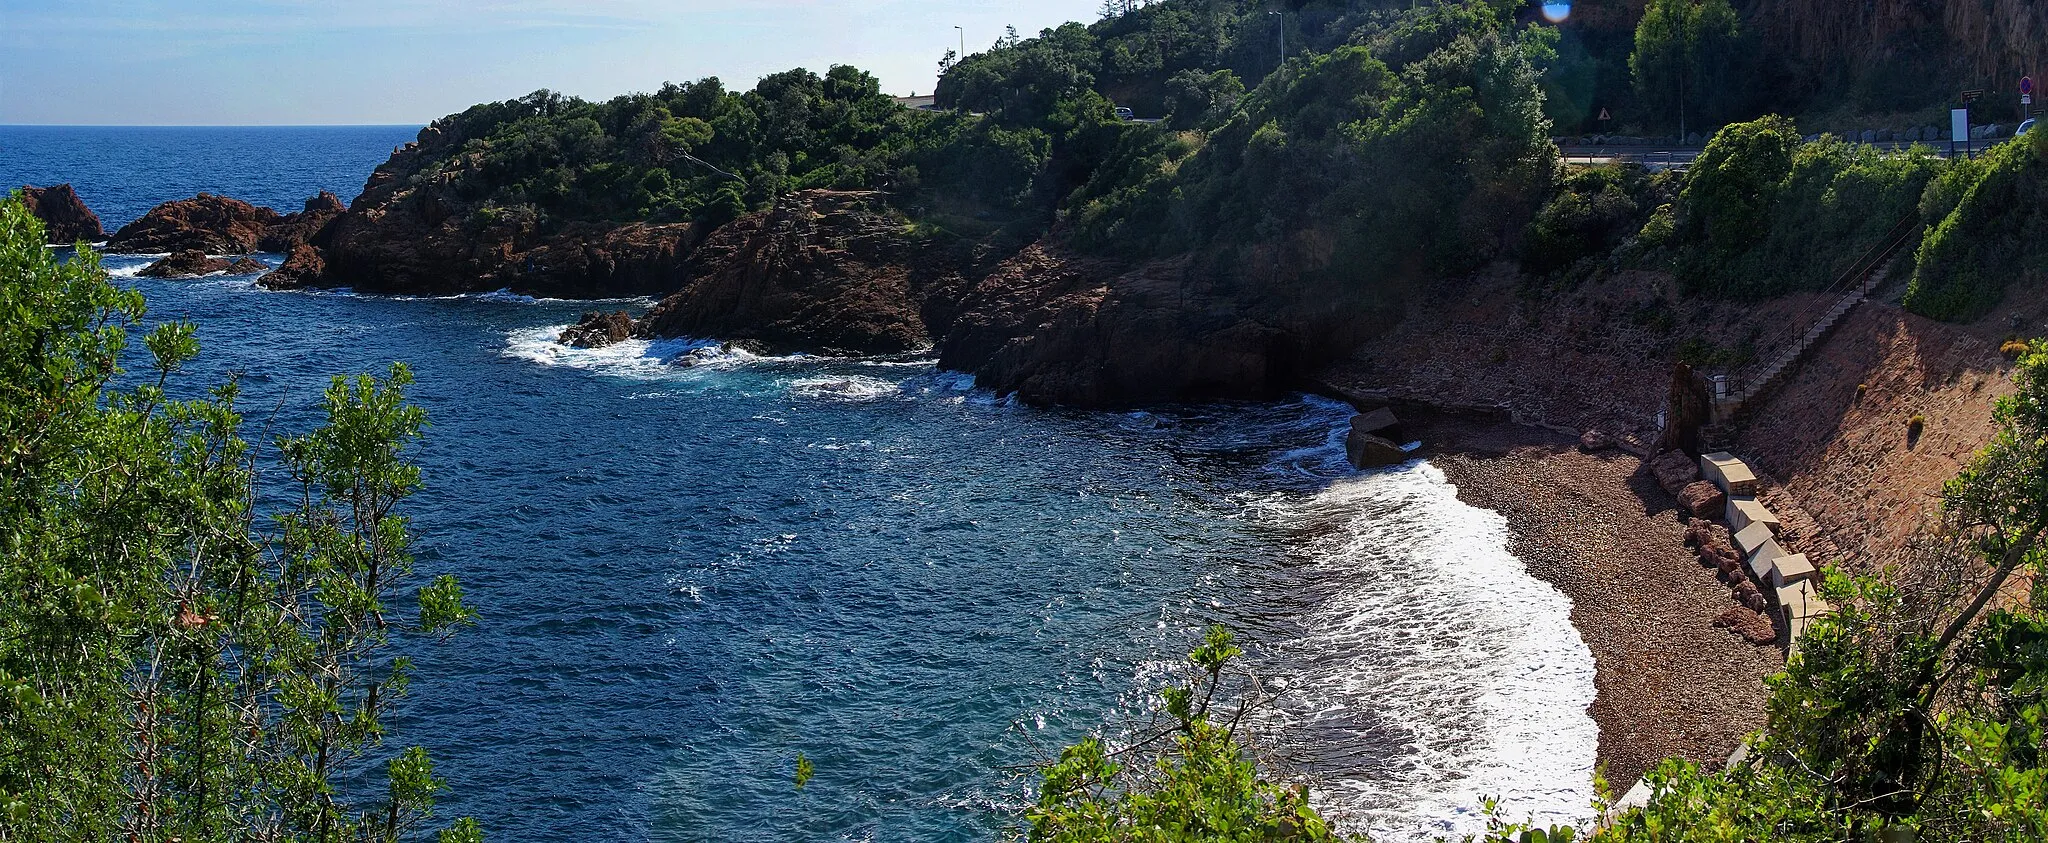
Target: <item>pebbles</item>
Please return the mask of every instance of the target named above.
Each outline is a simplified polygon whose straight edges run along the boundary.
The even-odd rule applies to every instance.
[[[1762,680],[1784,668],[1779,651],[1750,643],[1770,621],[1736,614],[1730,591],[1687,545],[1687,528],[1679,520],[1676,505],[1640,459],[1620,452],[1581,453],[1575,441],[1517,426],[1446,423],[1428,434],[1449,454],[1433,458],[1469,503],[1503,513],[1516,537],[1512,548],[1533,574],[1561,589],[1573,602],[1573,622],[1595,656],[1597,697],[1591,712],[1602,731],[1600,757],[1616,790],[1625,790],[1665,757],[1681,756],[1705,763],[1719,764],[1763,721],[1767,694]],[[1717,629],[1723,619],[1739,621]]]

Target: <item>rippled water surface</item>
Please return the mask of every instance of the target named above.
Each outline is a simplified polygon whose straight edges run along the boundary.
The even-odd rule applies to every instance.
[[[1364,476],[1347,471],[1335,436],[1350,411],[1319,399],[1109,415],[1017,407],[919,359],[755,358],[683,342],[573,351],[551,341],[585,306],[504,296],[408,299],[258,292],[248,277],[161,282],[132,278],[142,259],[114,257],[107,265],[150,296],[155,316],[195,321],[208,351],[197,378],[242,374],[255,427],[303,428],[329,375],[410,361],[433,426],[417,453],[429,483],[412,507],[423,570],[458,574],[484,618],[479,629],[419,654],[420,676],[395,737],[428,745],[453,789],[443,815],[476,814],[497,840],[990,840],[1011,824],[1027,783],[1016,770],[1103,724],[1138,711],[1205,623],[1227,621],[1251,640],[1250,664],[1283,692],[1259,730],[1276,761],[1316,778],[1320,802],[1352,828],[1400,840],[1469,826],[1480,795],[1505,795],[1514,813],[1575,818],[1590,797],[1592,664],[1558,592],[1530,578],[1510,554],[1501,518],[1466,506],[1426,463]],[[340,177],[298,151],[245,138],[263,154],[196,165],[245,168],[211,178],[222,184],[264,182],[275,196],[305,195]],[[124,158],[114,153],[69,162],[100,183],[120,181]],[[140,205],[177,197],[184,182],[128,185]],[[801,795],[790,784],[797,752],[815,760],[817,776]],[[0,158],[0,179],[63,168]],[[364,134],[359,153],[389,147],[382,135]]]

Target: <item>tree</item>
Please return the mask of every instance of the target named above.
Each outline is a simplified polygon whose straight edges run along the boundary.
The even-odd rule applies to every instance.
[[[1683,136],[1690,116],[1701,116],[1714,125],[1734,117],[1743,97],[1740,74],[1744,53],[1739,16],[1727,0],[1650,0],[1636,31],[1635,49],[1628,61],[1640,99],[1659,119],[1670,119]]]
[[[145,335],[146,372],[124,372],[128,333],[144,315],[140,295],[114,287],[89,249],[62,263],[42,247],[42,227],[18,202],[0,206],[0,416],[0,594],[0,760],[0,841],[394,841],[416,836],[443,785],[423,748],[383,751],[384,719],[406,688],[410,663],[388,652],[397,636],[443,636],[473,619],[453,578],[417,581],[398,505],[419,486],[419,474],[402,453],[424,424],[420,411],[403,400],[410,373],[397,365],[386,379],[337,380],[326,395],[327,424],[276,445],[296,502],[267,519],[256,503],[265,460],[241,435],[233,381],[196,400],[171,400],[176,375],[199,351],[190,325],[164,324]],[[383,798],[356,802],[340,789],[373,756],[383,757]],[[442,841],[480,840],[475,823],[464,820],[441,832]]]

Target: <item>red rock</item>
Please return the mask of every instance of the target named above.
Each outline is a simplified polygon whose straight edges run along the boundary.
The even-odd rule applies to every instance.
[[[1591,454],[1614,449],[1616,445],[1615,440],[1606,433],[1596,430],[1588,430],[1580,435],[1579,447],[1582,452]]]
[[[106,240],[106,234],[98,217],[87,207],[69,184],[61,184],[47,188],[27,186],[22,188],[22,199],[30,213],[43,221],[46,231],[46,239],[49,244],[68,245],[80,242],[95,243]]]
[[[187,278],[222,273],[234,275],[256,274],[268,271],[270,267],[263,263],[247,258],[231,260],[220,258],[211,258],[199,250],[182,250],[146,266],[139,274],[147,277],[164,278]]]
[[[246,254],[257,251],[266,229],[283,219],[276,211],[231,198],[202,193],[193,199],[176,201],[157,206],[142,218],[117,231],[107,246],[107,251],[119,253],[148,253],[196,250],[210,254]]]
[[[303,211],[285,216],[276,223],[266,226],[257,245],[260,251],[284,254],[291,254],[298,245],[310,243],[326,226],[346,212],[346,207],[334,193],[324,191],[306,202]]]
[[[745,216],[713,233],[689,258],[682,273],[693,280],[649,311],[641,329],[650,336],[750,341],[780,350],[894,353],[929,347],[930,338],[913,272],[917,248],[904,234],[906,220],[876,192],[805,191],[781,198],[770,211]]]
[[[1675,498],[1681,494],[1685,488],[1700,480],[1699,466],[1682,451],[1667,451],[1655,459],[1650,465],[1650,469],[1662,488]]]
[[[586,313],[578,323],[565,330],[557,340],[563,344],[578,348],[599,348],[616,344],[632,337],[636,327],[635,321],[624,310],[611,313],[595,312]]]
[[[1768,617],[1748,607],[1735,607],[1724,612],[1715,619],[1714,626],[1732,631],[1752,644],[1761,646],[1776,643],[1778,637],[1776,628]]]
[[[1719,517],[1725,513],[1727,502],[1727,495],[1711,482],[1699,481],[1686,486],[1677,497],[1682,509],[1697,519],[1710,519]]]
[[[325,264],[319,250],[310,245],[301,244],[294,247],[284,263],[276,270],[259,279],[258,285],[270,289],[301,289],[315,284],[324,272]]]

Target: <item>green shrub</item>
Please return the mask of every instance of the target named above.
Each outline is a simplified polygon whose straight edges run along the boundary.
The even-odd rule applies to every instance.
[[[1916,257],[1916,270],[1903,304],[1907,309],[1927,317],[1951,321],[1970,321],[1981,317],[1998,305],[2010,283],[2038,285],[2048,280],[2048,246],[2042,245],[2042,231],[2048,231],[2048,168],[2041,151],[2044,133],[2035,131],[2026,140],[2003,143],[1976,161],[1958,161],[1928,189],[1920,207],[1931,227]]]
[[[1562,182],[1560,191],[1539,211],[1525,230],[1520,252],[1523,269],[1533,273],[1547,273],[1570,266],[1582,259],[1610,252],[1645,225],[1645,216],[1641,209],[1654,200],[1649,188],[1650,180],[1640,166],[1609,166],[1573,169]]]
[[[1728,127],[1715,136],[1691,170],[1677,207],[1676,268],[1688,291],[1739,298],[1754,298],[1822,288],[1837,280],[1920,206],[1928,186],[1942,165],[1922,148],[1896,155],[1829,137],[1805,144],[1789,119],[1768,117]]]

